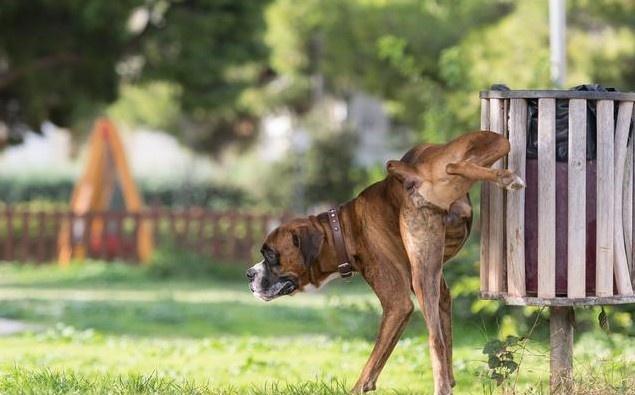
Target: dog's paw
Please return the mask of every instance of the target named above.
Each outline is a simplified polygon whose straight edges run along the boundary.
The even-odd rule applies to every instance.
[[[434,394],[437,395],[452,395],[453,391],[452,392],[452,387],[447,385],[445,385],[440,388],[436,389],[435,390]]]
[[[525,182],[519,176],[511,172],[500,178],[498,184],[502,187],[508,190],[518,190],[526,187]]]
[[[375,382],[368,382],[370,383],[366,383],[363,387],[363,392],[366,392],[373,391],[376,389],[376,385]]]
[[[350,392],[352,394],[362,394],[370,391],[374,391],[376,389],[376,385],[375,382],[370,382],[362,383],[358,382],[353,388]]]
[[[514,176],[514,180],[508,185],[508,189],[513,190],[517,190],[525,188],[526,186],[525,182],[519,176],[515,175]]]

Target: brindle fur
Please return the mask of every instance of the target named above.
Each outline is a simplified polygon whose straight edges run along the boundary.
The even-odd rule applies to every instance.
[[[370,186],[353,199],[340,207],[340,220],[348,253],[354,258],[353,265],[377,295],[383,309],[382,319],[374,348],[352,391],[358,393],[375,389],[376,380],[403,331],[414,308],[410,295],[414,291],[428,327],[436,394],[449,394],[453,385],[452,361],[451,296],[442,274],[442,265],[458,252],[469,236],[472,220],[471,204],[467,192],[476,179],[471,172],[449,175],[445,167],[450,163],[460,163],[465,159],[480,170],[493,171],[479,166],[489,166],[509,151],[509,144],[502,136],[487,132],[477,132],[465,135],[443,146],[421,145],[410,150],[395,167],[395,161],[389,162],[389,175],[383,180]],[[328,224],[313,216],[294,220],[277,228],[268,235],[263,246],[264,262],[247,270],[251,288],[256,295],[266,300],[279,296],[275,290],[289,289],[289,284],[294,284],[294,291],[301,291],[310,284],[318,288],[325,279],[337,271],[338,262]],[[443,182],[444,178],[450,177],[450,187],[445,189],[433,184]],[[427,170],[443,174],[426,174]]]

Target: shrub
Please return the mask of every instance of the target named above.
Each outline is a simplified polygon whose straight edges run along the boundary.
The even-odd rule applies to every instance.
[[[150,275],[159,278],[190,278],[194,279],[203,278],[213,278],[222,281],[243,281],[245,265],[226,263],[228,262],[217,262],[210,258],[190,251],[175,248],[170,245],[156,249],[147,270]]]

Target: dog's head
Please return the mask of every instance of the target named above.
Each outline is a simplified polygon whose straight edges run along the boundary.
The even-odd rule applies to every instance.
[[[325,237],[323,228],[314,216],[308,218],[296,219],[273,230],[266,238],[261,250],[263,260],[247,270],[246,275],[249,281],[249,287],[255,296],[265,301],[269,301],[280,296],[287,295],[303,290],[314,281],[322,281],[322,278],[311,278],[315,275],[323,277],[319,271],[312,268],[317,262],[320,256]]]

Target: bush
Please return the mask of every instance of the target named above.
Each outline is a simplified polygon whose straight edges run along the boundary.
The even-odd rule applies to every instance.
[[[170,246],[166,246],[155,250],[147,270],[149,274],[154,277],[163,279],[170,278],[189,278],[193,279],[208,278],[213,278],[220,281],[244,281],[244,265],[236,264],[215,262],[210,258],[190,251],[174,248]]]
[[[155,204],[167,207],[184,207],[193,206],[223,209],[251,206],[253,201],[244,190],[233,186],[223,185],[196,184],[185,186],[181,184],[165,184],[155,185],[140,183],[138,186],[145,202],[150,205]],[[74,181],[67,179],[18,179],[0,178],[0,201],[11,204],[15,204],[27,202],[43,202],[69,204],[74,186]]]

